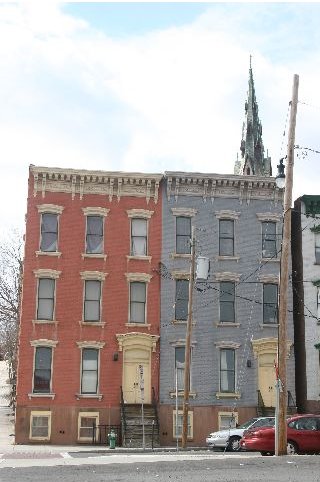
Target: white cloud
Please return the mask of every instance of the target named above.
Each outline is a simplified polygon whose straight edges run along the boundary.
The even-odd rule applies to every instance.
[[[249,54],[253,55],[254,76],[265,147],[269,149],[275,167],[280,154],[287,146],[283,134],[294,73],[301,74],[300,97],[320,107],[319,78],[319,42],[309,48],[305,56],[284,55],[287,47],[297,48],[295,29],[301,21],[302,4],[290,10],[291,16],[281,17],[264,5],[259,9],[256,5],[222,6],[208,6],[208,11],[189,24],[116,39],[90,26],[88,22],[64,13],[59,2],[29,3],[0,5],[0,62],[5,65],[0,82],[0,125],[3,139],[0,151],[10,177],[14,171],[20,198],[11,221],[20,218],[20,207],[25,205],[27,182],[27,167],[29,163],[70,167],[159,172],[168,169],[231,173],[240,142],[248,75]],[[297,144],[303,142],[316,149],[319,110],[298,106]],[[311,184],[305,162],[299,159],[295,168],[299,176],[299,187],[294,194],[299,195],[317,185]],[[317,171],[317,157],[310,154],[307,163]],[[1,202],[13,195],[10,189],[1,192]],[[319,34],[316,25],[308,35],[317,40]],[[308,28],[299,26],[299,33],[304,36]],[[260,29],[264,21],[266,29]],[[249,19],[248,12],[254,13]]]

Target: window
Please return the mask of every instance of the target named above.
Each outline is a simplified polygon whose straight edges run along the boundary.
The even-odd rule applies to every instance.
[[[235,393],[235,350],[229,348],[227,349],[221,349],[220,352],[220,392],[224,393],[230,392]]]
[[[103,227],[104,217],[96,215],[87,215],[86,218],[86,253],[91,254],[99,254],[103,253],[104,246],[103,245]]]
[[[83,441],[92,441],[95,428],[99,425],[99,412],[80,412],[78,416],[78,440]],[[97,438],[97,433],[95,435]]]
[[[98,360],[99,350],[94,348],[82,348],[82,359],[81,382],[81,394],[98,394]]]
[[[235,323],[235,286],[234,282],[230,282],[224,281],[226,282],[220,282],[220,322],[228,322]]]
[[[58,215],[53,213],[42,213],[41,218],[41,233],[40,250],[43,252],[57,252],[58,236]]]
[[[84,311],[84,321],[93,322],[99,322],[101,313],[101,280],[85,280],[85,288]]]
[[[191,217],[179,216],[176,219],[176,254],[191,254]]]
[[[319,322],[320,320],[320,287],[317,287],[317,316]]]
[[[130,282],[130,310],[129,319],[130,323],[145,323],[146,317],[146,283],[142,282]]]
[[[174,409],[173,414],[173,438],[182,438],[183,420],[183,411],[178,411],[178,415],[177,417],[177,413]],[[187,438],[192,440],[193,436],[193,413],[192,411],[188,411],[188,425]]]
[[[219,412],[218,414],[219,426],[219,430],[228,430],[232,428],[236,428],[236,427],[238,420],[238,415],[237,413],[229,412]]]
[[[131,256],[147,256],[147,232],[148,222],[146,219],[138,218],[132,218],[131,223]]]
[[[220,219],[219,222],[219,256],[234,256],[234,220]]]
[[[175,311],[175,320],[180,321],[186,321],[188,317],[188,313],[189,291],[189,280],[181,279],[176,279],[176,288]]]
[[[49,440],[51,433],[51,412],[42,411],[33,411],[30,415],[30,431],[29,438],[36,440]]]
[[[315,233],[315,264],[320,264],[320,233]]]
[[[269,222],[262,222],[262,258],[270,258],[277,257],[277,253],[276,232],[276,223],[268,221]]]
[[[38,283],[37,311],[37,320],[54,320],[54,310],[55,288],[55,279],[47,278],[39,278]]]
[[[52,347],[42,347],[38,346],[35,350],[34,372],[33,391],[35,393],[51,393],[51,377],[52,355]]]
[[[263,323],[267,324],[272,323],[278,323],[278,284],[263,284]]]
[[[184,391],[184,384],[185,362],[185,347],[183,346],[178,346],[176,347],[175,348],[175,386],[177,382],[177,387],[178,391]],[[191,389],[191,378],[190,376],[189,385],[189,389]],[[191,351],[190,353],[190,358],[191,356]],[[190,365],[191,367],[191,362]]]

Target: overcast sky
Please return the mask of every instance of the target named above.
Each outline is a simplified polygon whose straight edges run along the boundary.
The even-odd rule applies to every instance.
[[[296,144],[311,149],[305,158],[297,149],[294,172],[294,198],[304,194],[319,194],[320,154],[311,151],[320,151],[320,3],[181,3],[110,3],[106,2],[90,3],[43,1],[38,2],[0,3],[0,147],[2,172],[0,225],[2,233],[11,228],[24,228],[29,164],[57,167],[152,172],[176,170],[231,174],[239,150],[248,82],[249,56],[252,55],[252,64],[265,150],[271,155],[275,173],[278,160],[286,153],[288,108],[292,93],[293,74],[299,74],[300,80],[296,138]]]

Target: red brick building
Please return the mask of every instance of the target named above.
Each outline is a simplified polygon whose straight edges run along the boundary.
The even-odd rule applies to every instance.
[[[29,171],[29,183],[26,225],[25,253],[17,386],[16,443],[44,442],[59,444],[91,442],[93,424],[121,425],[121,397],[124,406],[141,402],[141,366],[143,371],[145,405],[152,404],[152,394],[158,395],[160,294],[160,278],[157,270],[161,256],[161,175],[94,171],[39,167],[31,165]]]

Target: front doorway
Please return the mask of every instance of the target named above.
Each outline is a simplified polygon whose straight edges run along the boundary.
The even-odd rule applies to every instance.
[[[144,391],[144,397],[143,402],[147,404],[151,403],[151,388],[150,365],[150,350],[146,350],[134,348],[124,350],[123,375],[123,395],[125,403],[132,404],[142,403],[142,394]],[[144,387],[143,391],[140,389]]]
[[[276,403],[276,391],[275,387],[276,381],[275,365],[276,359],[276,354],[272,353],[267,353],[259,355],[259,370],[258,372],[259,388],[265,407],[275,407]]]

